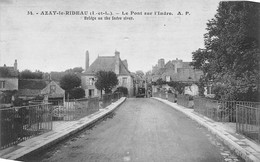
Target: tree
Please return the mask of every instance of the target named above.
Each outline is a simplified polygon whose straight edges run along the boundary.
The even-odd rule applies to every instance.
[[[151,84],[156,86],[157,85],[161,87],[162,85],[166,84],[166,80],[165,82],[162,78],[160,78],[155,81],[157,82],[151,82],[153,83]]]
[[[144,76],[144,72],[142,70],[138,70],[137,72],[136,70],[136,75],[141,78],[145,77]]]
[[[65,91],[69,91],[72,90],[72,89],[80,86],[81,85],[81,81],[79,77],[75,74],[73,73],[70,73],[66,74],[61,78],[60,83],[61,89],[62,87]]]
[[[260,6],[258,3],[241,1],[237,2],[228,1],[230,2],[220,2],[217,12],[214,18],[207,23],[207,32],[204,36],[205,45],[205,49],[199,49],[193,53],[193,61],[192,65],[196,68],[204,71],[204,81],[209,81],[216,86],[215,90],[216,96],[222,95],[222,98],[228,100],[246,100],[257,101],[259,98],[259,81],[260,77],[259,66],[260,62],[259,35],[259,24]]]
[[[113,88],[117,85],[118,85],[118,81],[117,77],[115,73],[111,71],[98,71],[96,74],[97,81],[96,81],[95,85],[98,90],[101,90],[101,96],[102,94],[102,90],[104,90],[106,94],[107,93],[111,93]]]
[[[71,73],[81,73],[85,70],[81,67],[76,67],[72,69],[68,69],[64,72]]]
[[[73,71],[76,73],[81,73],[85,70],[81,67],[76,67],[72,69],[74,70]]]
[[[126,97],[128,94],[128,89],[126,87],[120,86],[119,88],[118,86],[115,92],[119,92],[124,94]]]
[[[68,91],[70,98],[78,99],[83,98],[85,97],[85,93],[84,89],[77,87],[78,88],[73,88],[73,89]]]
[[[169,86],[174,88],[179,94],[183,94],[185,90],[186,85],[187,86],[190,86],[190,84],[186,83],[172,81],[167,83]]]
[[[23,79],[43,79],[43,72],[42,72],[38,70],[37,70],[34,72],[31,71],[27,69],[23,71],[20,73],[20,78]]]
[[[146,78],[148,83],[152,82],[152,71],[150,70],[151,71],[147,71],[145,74],[145,78]]]
[[[12,101],[12,96],[16,96],[15,95],[17,92],[17,90],[8,90],[0,92],[0,103],[11,103]]]

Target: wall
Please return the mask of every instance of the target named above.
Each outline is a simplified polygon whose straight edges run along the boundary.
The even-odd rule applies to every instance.
[[[94,81],[92,86],[91,84],[90,86],[90,78],[94,78],[94,76],[81,76],[81,86],[85,91],[85,96],[88,97],[89,97],[89,92],[90,88],[92,90],[94,90],[94,94],[92,95],[97,96],[101,93],[95,88],[94,82],[95,83]]]
[[[129,95],[131,98],[134,94],[134,89],[133,80],[131,76],[118,76],[119,83],[117,87],[122,86],[127,88],[128,90]],[[127,81],[125,85],[123,85],[123,78],[127,78]]]
[[[178,74],[178,79],[181,81],[195,81],[195,73],[193,69],[187,68],[182,68],[177,70]],[[188,78],[190,77],[191,79]]]
[[[184,67],[183,66],[183,64],[182,60],[181,60],[175,59],[177,60],[172,60],[172,64],[174,65],[175,69],[175,73],[177,73],[177,69],[180,68]]]
[[[133,80],[131,76],[118,76],[119,83],[117,87],[122,86],[126,87],[128,89],[129,95],[131,98],[134,94]],[[86,97],[88,97],[89,91],[87,90],[92,89],[94,90],[94,96],[100,96],[101,92],[95,88],[95,85],[88,85],[90,84],[89,80],[90,78],[94,78],[94,76],[82,76],[81,79],[81,85],[82,87],[85,91]],[[123,84],[122,81],[123,83],[123,78],[127,78],[127,81],[125,85],[121,85]],[[115,87],[113,90],[114,90],[117,88]],[[102,92],[103,94],[105,93],[103,92]]]
[[[18,78],[0,78],[0,81],[5,81],[5,88],[4,89],[0,89],[1,91],[10,90],[18,90]]]

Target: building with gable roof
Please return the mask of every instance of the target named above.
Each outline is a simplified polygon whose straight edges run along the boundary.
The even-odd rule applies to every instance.
[[[17,94],[19,98],[26,100],[28,100],[36,98],[38,96],[48,96],[49,99],[63,99],[65,95],[65,90],[62,89],[55,81],[39,79],[20,79],[19,82],[19,89]]]
[[[122,86],[127,88],[128,90],[129,96],[133,96],[134,94],[134,87],[133,78],[130,71],[128,69],[127,59],[122,61],[120,58],[120,53],[117,51],[115,51],[115,55],[113,56],[98,56],[98,57],[89,67],[89,54],[87,50],[86,55],[86,59],[85,70],[81,77],[81,81],[82,87],[85,91],[86,97],[96,96],[100,96],[101,94],[99,90],[95,88],[95,80],[96,80],[95,76],[96,72],[103,70],[104,71],[112,71],[117,75],[119,82],[118,86],[116,87]]]
[[[5,65],[0,67],[0,90],[1,92],[5,91],[9,91],[18,90],[18,73],[17,64],[17,60],[15,60],[14,66],[7,66]]]
[[[178,59],[170,61],[168,61],[165,65],[164,63],[164,59],[159,59],[158,62],[158,64],[152,67],[152,81],[155,82],[159,79],[161,78],[163,80],[167,82],[174,81],[180,82],[191,83],[198,82],[203,73],[201,70],[197,70],[190,66],[190,62],[183,62],[183,61]]]
[[[197,95],[198,93],[198,86],[194,83],[198,82],[203,73],[201,70],[194,69],[191,65],[190,67],[190,62],[183,62],[183,61],[176,58],[176,60],[168,61],[165,65],[164,63],[164,59],[159,59],[157,64],[156,65],[152,67],[152,81],[155,82],[159,79],[162,79],[163,81],[170,82],[172,81],[186,83],[190,83],[191,85],[190,87],[186,87],[185,89],[185,93],[188,94],[193,95]],[[159,88],[157,86],[153,86],[153,92],[157,92]],[[163,88],[168,89],[171,87],[167,85],[168,84],[162,86]]]

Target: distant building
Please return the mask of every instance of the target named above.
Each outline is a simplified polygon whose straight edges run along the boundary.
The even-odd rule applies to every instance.
[[[176,58],[176,60],[168,61],[165,65],[164,63],[164,59],[160,59],[158,60],[158,64],[152,67],[152,81],[155,82],[159,79],[161,79],[164,81],[168,82],[173,81],[187,83],[191,83],[189,84],[193,85],[185,89],[185,93],[193,95],[197,95],[198,93],[198,88],[196,84],[193,84],[197,82],[198,82],[203,73],[201,70],[197,70],[190,66],[190,62],[183,62],[183,61]],[[155,86],[153,88],[153,92],[156,92],[159,88]],[[162,86],[169,90],[170,87],[166,85]]]
[[[122,86],[127,88],[128,90],[129,96],[133,96],[134,92],[133,78],[128,68],[127,60],[123,60],[123,62],[120,58],[120,52],[116,51],[114,56],[98,56],[98,57],[89,67],[89,54],[87,50],[86,54],[86,58],[85,71],[82,75],[81,78],[82,82],[82,88],[86,90],[85,91],[86,97],[93,96],[100,96],[100,92],[95,86],[96,77],[95,76],[96,72],[103,70],[104,71],[113,71],[117,75],[119,82],[118,86],[116,87]]]
[[[9,107],[13,104],[11,104],[14,99],[15,93],[17,92],[18,88],[18,74],[17,61],[16,59],[13,66],[7,66],[5,65],[0,67],[0,103],[0,108],[5,107]]]
[[[18,90],[18,75],[17,60],[15,60],[14,66],[7,66],[5,65],[0,67],[0,91],[9,91]]]
[[[190,83],[199,81],[200,77],[204,74],[203,73],[201,70],[197,70],[190,66],[190,62],[184,62],[181,60],[175,59],[177,60],[168,61],[165,65],[163,64],[164,60],[162,59],[160,59],[157,65],[153,66],[152,73],[152,81],[154,81],[154,82],[160,78],[165,81],[169,82],[170,81],[186,82],[190,82]]]
[[[63,99],[65,95],[65,90],[62,89],[56,82],[48,80],[38,79],[23,79],[19,80],[19,89],[17,94],[19,98],[26,100],[30,100],[35,98],[38,96],[48,96],[49,99]]]

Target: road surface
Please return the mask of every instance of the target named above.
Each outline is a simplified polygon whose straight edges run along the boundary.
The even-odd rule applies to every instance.
[[[220,142],[204,128],[200,126],[194,121],[185,116],[185,115],[162,103],[153,99],[141,98],[130,98],[115,111],[110,117],[91,128],[83,131],[79,134],[64,141],[55,147],[27,157],[22,160],[29,161],[59,161],[63,162],[82,161],[126,161],[149,161],[161,162],[166,161],[173,162],[208,162],[233,161],[243,161],[231,152]]]

